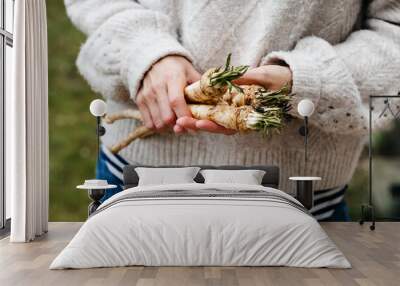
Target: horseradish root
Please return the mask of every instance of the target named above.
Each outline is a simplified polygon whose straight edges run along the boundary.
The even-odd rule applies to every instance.
[[[242,89],[231,82],[242,76],[247,70],[249,66],[241,66],[235,67],[230,65],[231,54],[229,54],[226,61],[224,69],[218,68],[214,68],[210,69],[203,74],[200,80],[188,86],[184,90],[185,98],[188,103],[198,103],[215,105],[221,102],[225,93],[230,92],[234,90],[239,91]]]
[[[110,124],[111,124],[116,121],[123,119],[130,119],[141,120],[141,115],[139,111],[140,110],[130,109],[125,109],[127,110],[123,110],[117,113],[111,114],[107,114],[104,118],[104,122]]]
[[[227,104],[238,107],[239,106],[249,105],[256,109],[264,107],[279,107],[284,108],[289,106],[290,98],[289,93],[289,89],[288,85],[286,85],[280,89],[275,91],[269,91],[262,87],[257,85],[241,85],[241,91],[236,91],[228,92],[224,95],[223,99]]]
[[[144,126],[138,126],[135,130],[128,134],[128,136],[120,142],[111,147],[111,152],[115,154],[119,152],[121,150],[126,147],[132,142],[136,139],[140,138],[144,138],[153,134],[154,134],[154,132]],[[122,116],[118,118],[122,119]],[[138,119],[136,118],[131,118],[134,119]],[[126,117],[123,119],[127,119]]]
[[[277,107],[273,108],[264,108],[263,112],[255,111],[253,107],[247,106],[236,107],[227,105],[205,105],[189,104],[188,106],[194,118],[201,120],[210,120],[226,128],[242,132],[253,131],[263,131],[264,133],[268,133],[272,130],[279,130],[283,125],[282,121],[284,117],[282,113],[282,109]],[[143,126],[138,126],[133,132],[129,134],[127,138],[110,148],[113,153],[117,153],[138,138],[143,138],[151,135],[155,133],[154,131]],[[141,120],[141,117],[138,118],[136,110],[125,110],[112,114],[106,115],[105,122],[113,122],[120,119],[130,119]]]

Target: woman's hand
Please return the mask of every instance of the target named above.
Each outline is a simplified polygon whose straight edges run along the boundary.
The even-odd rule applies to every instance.
[[[145,126],[150,129],[162,130],[167,127],[172,127],[176,133],[182,133],[188,130],[196,131],[200,130],[217,133],[230,134],[234,133],[234,131],[229,130],[209,120],[197,120],[193,118],[186,103],[184,95],[184,88],[188,85],[196,81],[200,80],[201,75],[197,72],[189,61],[183,57],[179,56],[167,56],[156,63],[146,74],[136,99],[136,103],[144,121]]]
[[[234,81],[234,83],[240,85],[244,85],[255,84],[260,85],[270,90],[278,90],[282,88],[286,84],[292,85],[292,73],[289,67],[280,65],[266,65],[262,66],[248,70],[242,77]]]
[[[182,117],[177,120],[177,125],[174,126],[174,129],[175,133],[180,133],[184,132],[185,129],[193,132],[198,131],[204,131],[214,133],[218,133],[227,135],[231,135],[236,133],[238,131],[234,130],[228,129],[209,120],[198,120],[192,117]]]
[[[161,130],[168,126],[174,126],[178,117],[192,117],[184,97],[184,88],[188,85],[200,79],[200,74],[195,70],[190,62],[186,58],[179,56],[168,56],[156,62],[146,74],[144,78],[136,99],[136,103],[141,113],[144,123],[147,128]]]

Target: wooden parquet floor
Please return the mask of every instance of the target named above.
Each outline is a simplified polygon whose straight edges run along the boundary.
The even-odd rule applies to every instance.
[[[280,267],[132,267],[77,270],[48,270],[48,266],[54,258],[65,246],[81,226],[81,223],[50,223],[48,234],[29,244],[10,244],[8,238],[0,240],[0,286],[8,286],[27,285],[31,286],[40,285],[68,286],[83,285],[125,285],[148,286],[213,285],[244,286],[281,285],[344,285],[348,286],[355,285],[367,286],[374,285],[390,286],[395,285],[400,285],[400,223],[388,222],[377,223],[377,229],[373,232],[369,230],[368,224],[361,226],[356,223],[323,223],[322,225],[332,239],[344,253],[352,264],[353,268],[348,270],[336,269],[311,269]]]

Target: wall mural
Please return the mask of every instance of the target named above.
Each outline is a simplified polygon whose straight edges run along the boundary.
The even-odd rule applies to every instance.
[[[199,14],[189,21],[177,18],[178,34],[170,33],[167,16],[155,27],[153,22],[129,22],[130,27],[115,27],[113,21],[105,23],[101,13],[97,13],[98,7],[93,7],[93,13],[86,13],[84,1],[48,2],[50,145],[50,221],[81,221],[87,217],[88,198],[85,192],[71,192],[78,185],[91,178],[104,179],[118,188],[108,190],[102,201],[122,190],[123,182],[122,167],[133,162],[148,165],[274,165],[280,167],[279,188],[292,196],[298,189],[298,181],[288,179],[300,176],[314,178],[313,187],[320,192],[315,198],[312,213],[320,220],[331,218],[335,212],[340,214],[336,220],[358,220],[360,216],[360,202],[368,200],[368,154],[363,147],[368,128],[365,103],[368,99],[359,100],[359,90],[386,90],[394,85],[393,56],[389,52],[375,59],[378,63],[370,64],[369,48],[354,55],[354,46],[350,41],[342,52],[346,62],[334,61],[327,67],[326,60],[330,55],[326,43],[314,38],[304,38],[302,29],[291,29],[291,33],[302,31],[300,35],[282,36],[286,28],[298,26],[298,21],[284,22],[276,14],[266,18],[279,22],[270,25],[262,19],[260,23],[267,25],[256,30],[266,34],[253,37],[261,40],[249,50],[248,33],[242,28],[252,26],[242,12],[243,26],[233,17],[224,17],[223,21],[209,29],[211,33],[204,34],[204,27],[208,27],[210,19],[221,19],[217,12],[226,9],[220,2],[211,4],[213,8]],[[386,155],[396,144],[387,147],[393,134],[384,130],[374,134],[375,148],[386,162],[390,155]],[[383,100],[380,112],[375,115],[381,119],[400,116],[395,99]],[[107,113],[94,120],[87,108],[94,99],[105,100]],[[382,217],[396,216],[392,211],[392,199],[387,194],[385,202],[376,202],[377,214]],[[315,104],[315,110],[307,119],[298,112],[298,105],[305,98]],[[165,9],[150,1],[143,1],[149,14]],[[99,145],[95,135],[96,124],[104,126],[105,132]],[[334,28],[338,39],[345,39],[352,32]],[[344,70],[356,70],[360,78],[342,77]],[[291,72],[298,64],[302,73],[295,79]],[[189,1],[187,9],[197,11],[196,1]],[[113,11],[113,2],[107,2],[102,9]],[[340,43],[333,39],[329,46],[335,47]],[[352,9],[337,8],[345,14]],[[329,38],[324,36],[325,30],[320,30],[322,38]],[[394,45],[389,40],[383,44]],[[379,77],[369,76],[379,72]],[[320,72],[315,66],[324,67]],[[321,82],[330,82],[322,87]],[[331,23],[320,23],[323,27]],[[228,13],[239,12],[234,9]],[[137,34],[131,31],[143,31]]]

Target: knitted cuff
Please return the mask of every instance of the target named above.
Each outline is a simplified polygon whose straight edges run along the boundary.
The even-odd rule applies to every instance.
[[[318,65],[307,53],[295,51],[288,52],[284,51],[273,52],[264,57],[261,62],[261,65],[278,64],[283,61],[289,66],[292,72],[292,90],[293,96],[291,102],[292,108],[290,112],[292,115],[298,117],[297,108],[298,103],[303,99],[307,98],[313,101],[314,104],[317,105],[321,95],[321,81],[320,74],[318,70]]]
[[[304,98],[308,98],[312,100],[316,107],[316,111],[310,122],[327,132],[332,132],[345,134],[349,133],[364,132],[366,124],[366,110],[363,104],[356,84],[349,69],[337,54],[334,46],[333,46],[325,40],[314,36],[310,36],[299,41],[293,50],[289,52],[285,51],[273,52],[265,57],[261,63],[264,64],[275,64],[283,61],[289,65],[292,71],[293,77],[293,81],[292,92],[295,93],[292,104],[293,108],[290,112],[292,116],[299,117],[297,106],[300,100]]]
[[[164,57],[170,55],[177,55],[182,56],[191,61],[191,57],[189,53],[173,36],[166,33],[148,33],[135,36],[135,43],[130,43],[126,53],[126,57],[121,65],[121,74],[124,85],[129,89],[131,98],[134,100],[139,89],[143,78],[146,72],[158,61]]]

